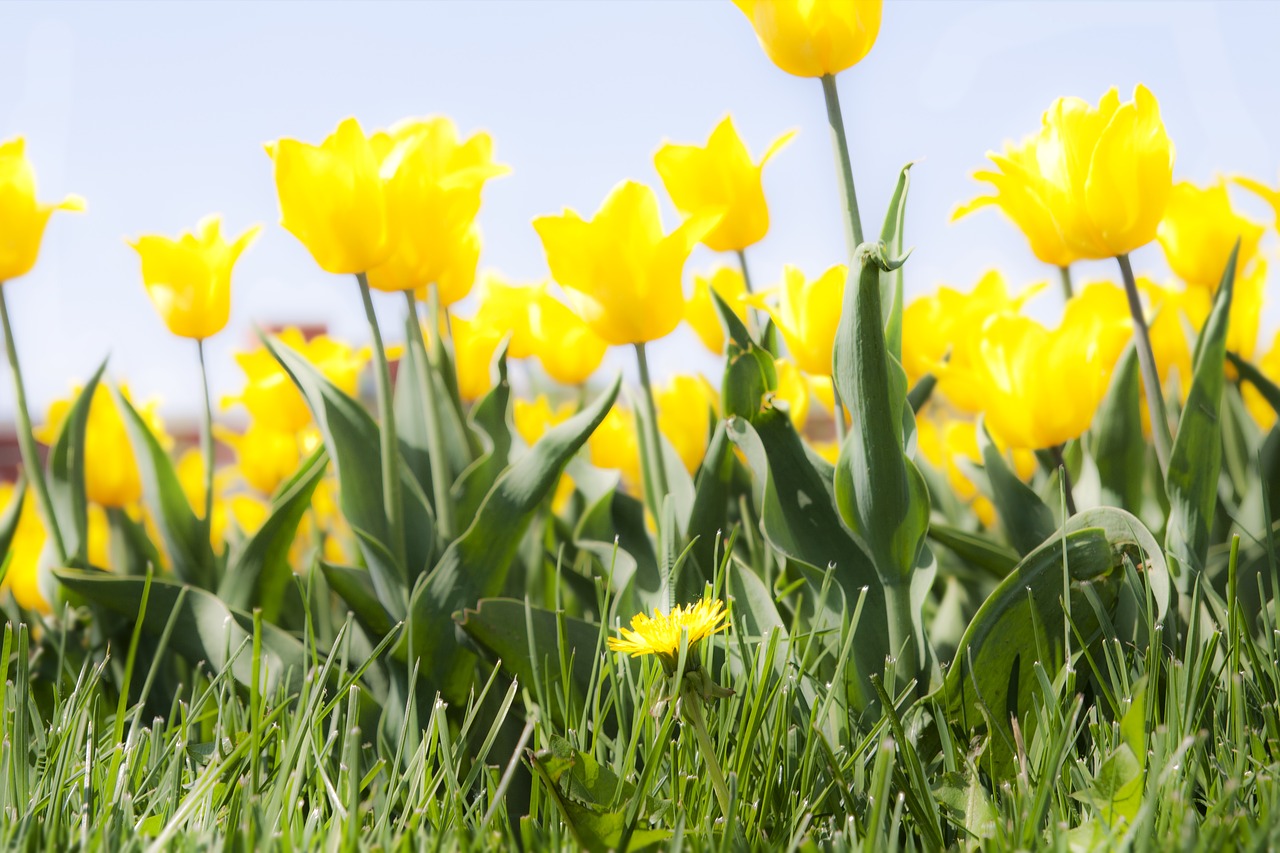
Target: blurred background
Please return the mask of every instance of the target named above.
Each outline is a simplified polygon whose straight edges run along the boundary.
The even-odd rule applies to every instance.
[[[258,222],[267,228],[236,267],[231,323],[208,344],[215,398],[236,391],[243,379],[231,353],[251,346],[253,325],[306,324],[358,343],[369,337],[354,281],[321,272],[301,245],[280,227],[270,163],[261,143],[286,135],[317,143],[349,114],[371,130],[410,115],[447,114],[465,135],[483,127],[495,136],[497,158],[515,171],[487,186],[480,221],[485,240],[480,266],[522,283],[546,278],[546,263],[531,218],[570,207],[589,217],[617,181],[633,177],[661,189],[651,157],[663,140],[702,143],[724,114],[731,114],[755,157],[788,128],[800,133],[764,170],[773,226],[748,255],[757,287],[774,285],[788,262],[812,276],[845,259],[832,153],[819,81],[788,76],[767,60],[745,18],[729,1],[487,2],[416,3],[0,3],[0,139],[25,134],[44,200],[75,192],[89,200],[88,214],[54,216],[34,272],[6,286],[35,421],[110,353],[110,374],[129,383],[136,399],[162,398],[164,415],[174,432],[193,431],[201,394],[192,343],[169,335],[144,294],[138,257],[124,240],[147,232],[175,236],[217,211],[232,234]],[[1273,185],[1280,173],[1280,95],[1275,85],[1274,40],[1280,29],[1280,4],[1259,2],[990,2],[887,0],[879,42],[865,61],[839,77],[864,222],[877,231],[900,166],[915,159],[907,225],[909,297],[944,283],[966,290],[989,268],[1001,268],[1015,288],[1057,276],[1034,258],[1017,230],[992,208],[951,225],[952,209],[985,189],[970,178],[988,151],[1032,132],[1054,97],[1071,94],[1095,101],[1111,85],[1127,100],[1138,81],[1153,89],[1177,151],[1176,177],[1204,183],[1218,174],[1247,173]],[[685,327],[651,350],[656,373],[719,367]],[[1155,243],[1133,255],[1138,274],[1168,275]],[[732,260],[699,247],[686,266],[686,277]],[[1262,341],[1271,341],[1280,299],[1273,286],[1264,310]],[[1272,216],[1255,198],[1232,190],[1237,206],[1264,223]],[[1076,282],[1118,275],[1109,262],[1079,265]],[[403,300],[374,296],[395,336]],[[1033,309],[1052,321],[1060,306],[1055,283]],[[11,431],[13,389],[0,381],[0,421]],[[632,368],[631,352],[612,353],[600,375]],[[1269,231],[1266,252],[1276,257],[1275,232]],[[677,221],[667,202],[666,228]]]

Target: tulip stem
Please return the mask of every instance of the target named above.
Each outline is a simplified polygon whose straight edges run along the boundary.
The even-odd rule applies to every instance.
[[[646,472],[646,479],[651,472],[656,493],[653,497],[654,506],[652,508],[656,518],[661,516],[661,502],[669,492],[669,488],[665,469],[665,462],[657,419],[657,412],[644,342],[635,343],[641,383],[643,387],[647,411],[647,434],[642,438],[650,447],[649,457],[651,471]]]
[[[434,364],[428,356],[428,363],[419,365],[426,387],[426,418],[428,452],[437,525],[441,536],[450,541],[455,536],[450,490],[452,475],[444,449],[442,425],[436,395],[435,371],[440,367],[437,359]],[[413,291],[405,291],[411,326],[416,327],[424,354],[428,353],[426,338],[417,315],[417,300]],[[429,315],[436,328],[436,334],[441,335],[439,319],[440,308],[438,298],[433,287],[429,300]]]
[[[863,235],[855,188],[852,166],[835,77],[832,73],[821,76],[828,119],[839,170],[842,180],[840,185],[843,210],[849,238],[848,255],[851,260],[857,247],[863,240]]]
[[[1066,265],[1059,267],[1060,281],[1064,299],[1070,301],[1074,296],[1074,290],[1070,267]]]
[[[1132,268],[1127,254],[1119,254],[1116,258],[1120,266],[1134,326],[1134,336],[1151,422],[1157,460],[1163,477],[1167,471],[1171,454],[1172,439],[1155,359]]]
[[[3,282],[0,282],[0,322],[3,326],[7,355],[14,382],[17,422],[17,437],[24,469],[36,493],[37,503],[47,531],[51,538],[60,565],[65,565],[68,557],[48,491],[43,468],[33,434],[22,376],[8,312]]]
[[[203,518],[206,534],[210,534],[212,527],[212,513],[214,494],[214,473],[215,455],[212,431],[213,419],[210,389],[203,339],[197,339],[197,350],[203,389],[203,420],[200,438],[205,476],[205,494]]]
[[[406,568],[401,491],[399,479],[399,450],[395,423],[390,372],[382,337],[371,297],[370,288],[365,274],[358,272],[357,277],[364,307],[374,344],[373,350],[377,365],[375,376],[377,398],[381,425],[381,438],[380,442],[384,505],[389,524],[394,556],[400,569]]]
[[[1074,516],[1077,512],[1073,494],[1073,486],[1070,474],[1068,470],[1063,451],[1063,445],[1054,445],[1049,449],[1061,477],[1065,497],[1067,516]]]
[[[737,249],[736,254],[743,280],[745,293],[749,296],[754,292],[744,249]],[[750,305],[747,305],[746,324],[748,332],[754,337],[757,333],[755,311]]]

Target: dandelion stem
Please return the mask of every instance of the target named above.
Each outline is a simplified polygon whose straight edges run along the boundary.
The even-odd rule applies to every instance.
[[[661,518],[661,502],[669,492],[661,437],[658,426],[656,406],[644,342],[635,343],[641,383],[643,387],[646,406],[647,435],[641,437],[650,447],[649,458],[650,470],[646,472],[646,483],[652,478],[652,485],[657,488],[645,490],[657,492],[652,497],[653,506],[651,508],[656,518]]]
[[[694,731],[697,743],[704,760],[723,814],[726,820],[730,819],[731,800],[727,784],[715,752],[715,748],[707,730],[701,704],[703,700],[693,691],[685,691],[681,705],[683,715]]]
[[[372,337],[374,354],[377,364],[375,379],[381,429],[381,460],[384,506],[387,516],[392,540],[393,554],[400,568],[405,568],[405,555],[401,493],[399,478],[399,452],[394,413],[390,372],[382,337],[372,302],[369,284],[365,273],[356,274]]]
[[[205,496],[203,512],[203,520],[207,540],[212,528],[212,513],[214,490],[214,469],[215,457],[212,431],[213,419],[210,389],[203,339],[197,339],[197,350],[203,390],[203,417],[200,439],[204,469]]]
[[[822,83],[829,124],[841,179],[840,187],[843,212],[850,242],[847,248],[850,261],[856,249],[862,242],[863,236],[850,156],[835,77],[829,73],[820,78]]]
[[[1066,265],[1059,267],[1060,282],[1063,294],[1064,300],[1071,300],[1074,296],[1074,289],[1070,267]]]
[[[23,466],[29,481],[35,489],[38,506],[47,531],[51,537],[59,563],[65,565],[68,556],[49,494],[42,465],[34,439],[24,385],[8,312],[3,282],[0,282],[0,322],[3,326],[7,355],[14,383],[17,422],[17,435]]]
[[[426,420],[429,462],[431,469],[432,487],[437,523],[441,536],[448,540],[455,536],[452,505],[450,495],[451,473],[444,449],[442,424],[436,396],[435,369],[431,364],[422,364],[417,366],[426,385]],[[417,318],[417,301],[413,291],[405,291],[409,314],[409,324],[417,330],[423,355],[428,352],[425,335]],[[441,334],[439,319],[439,302],[432,287],[429,308],[430,321],[435,325],[437,335]]]
[[[1127,254],[1120,254],[1116,257],[1120,266],[1134,326],[1134,337],[1149,411],[1156,454],[1162,477],[1167,472],[1171,454],[1172,440],[1166,409],[1147,325],[1145,321],[1133,271]]]

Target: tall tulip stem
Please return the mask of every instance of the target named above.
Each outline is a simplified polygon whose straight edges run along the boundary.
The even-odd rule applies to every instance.
[[[829,73],[821,77],[829,124],[841,179],[840,187],[843,211],[849,237],[848,254],[851,260],[855,250],[863,242],[863,235],[856,195],[852,166],[835,77]]]
[[[654,485],[657,493],[653,496],[655,504],[652,508],[656,518],[660,516],[661,502],[669,492],[660,432],[658,426],[656,405],[645,348],[645,343],[635,343],[641,383],[643,387],[647,411],[647,434],[641,438],[651,448],[648,454],[651,470],[646,472],[646,478],[652,475]]]
[[[743,280],[745,293],[750,296],[754,290],[744,249],[737,249],[735,252]],[[754,337],[757,331],[757,327],[754,308],[747,306],[746,323],[748,331]]]
[[[203,418],[200,439],[204,464],[205,494],[203,518],[206,534],[210,533],[212,526],[212,512],[214,496],[214,474],[215,456],[212,430],[213,426],[212,404],[204,346],[204,339],[197,339],[197,350],[203,390]]]
[[[440,366],[437,360],[431,360],[428,354],[429,364],[420,365],[422,375],[427,384],[426,411],[428,438],[428,450],[436,517],[441,536],[451,540],[455,534],[450,489],[452,475],[444,449],[443,430],[436,394],[435,372]],[[424,353],[430,354],[422,327],[417,318],[417,300],[413,291],[405,291],[411,325],[417,328]],[[436,335],[442,335],[440,317],[441,309],[436,291],[433,286],[430,290],[428,315]]]
[[[1060,282],[1064,300],[1071,300],[1074,296],[1074,290],[1070,266],[1064,266],[1059,267]]]
[[[1162,476],[1167,472],[1172,449],[1172,438],[1158,372],[1147,326],[1144,316],[1133,271],[1127,254],[1121,254],[1117,256],[1134,325],[1134,336],[1152,427],[1155,449]]]
[[[370,288],[365,274],[358,272],[357,277],[364,307],[374,344],[373,351],[377,364],[375,376],[377,398],[381,428],[381,460],[384,506],[388,519],[394,554],[400,566],[405,566],[405,549],[401,490],[399,479],[399,450],[395,421],[390,372],[382,337],[371,297]]]
[[[17,437],[24,469],[29,481],[35,489],[38,507],[47,530],[52,540],[59,563],[65,565],[68,556],[49,494],[42,465],[34,439],[22,376],[8,312],[4,286],[0,281],[0,323],[2,323],[7,355],[14,382],[17,422]]]

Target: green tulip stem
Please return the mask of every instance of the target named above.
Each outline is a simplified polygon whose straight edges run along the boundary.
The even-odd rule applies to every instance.
[[[197,350],[203,389],[203,418],[200,439],[204,467],[205,483],[205,494],[203,518],[206,535],[212,530],[212,513],[214,498],[214,479],[215,453],[213,435],[213,417],[210,388],[203,339],[197,339]]]
[[[28,479],[35,489],[38,507],[46,529],[50,536],[60,565],[66,565],[67,553],[50,497],[32,429],[22,376],[8,312],[3,282],[0,282],[0,322],[3,326],[7,355],[13,378],[15,393],[17,423],[17,437],[24,469]]]
[[[754,290],[744,249],[736,249],[736,254],[743,279],[745,292],[748,296],[752,294]],[[746,325],[749,333],[755,338],[757,331],[755,310],[748,305],[746,313]]]
[[[1173,443],[1156,363],[1132,268],[1127,254],[1121,254],[1116,257],[1120,266],[1134,326],[1134,336],[1152,427],[1156,454],[1162,477],[1167,472]]]
[[[1074,516],[1077,512],[1073,494],[1073,488],[1071,476],[1068,470],[1063,451],[1064,445],[1055,445],[1050,448],[1050,452],[1061,476],[1066,505],[1067,516]]]
[[[1071,300],[1074,296],[1074,289],[1071,272],[1069,266],[1064,265],[1059,268],[1060,282],[1063,294],[1064,300]]]
[[[356,273],[363,303],[374,344],[373,350],[377,365],[375,376],[377,400],[381,425],[381,460],[384,506],[387,516],[394,550],[393,555],[401,567],[406,566],[401,489],[399,479],[399,452],[395,421],[390,372],[382,337],[372,302],[369,284],[365,273]]]
[[[452,501],[450,493],[451,474],[444,447],[443,430],[436,393],[435,370],[439,368],[438,360],[433,364],[428,356],[428,364],[419,365],[420,371],[427,386],[426,405],[428,452],[437,525],[441,536],[450,541],[455,536]],[[405,295],[412,326],[417,328],[420,338],[422,354],[429,353],[422,325],[417,318],[417,298],[411,289]],[[435,288],[431,287],[429,299],[429,316],[439,335],[441,325],[438,321],[441,310]]]
[[[666,475],[660,432],[658,426],[656,405],[647,358],[645,344],[641,342],[635,344],[641,383],[643,387],[647,411],[647,435],[643,439],[650,447],[649,457],[651,471],[646,472],[646,478],[651,472],[656,490],[654,497],[655,505],[651,508],[657,518],[661,516],[661,502],[670,491]]]
[[[715,748],[708,733],[701,705],[702,698],[687,691],[681,700],[681,709],[684,717],[694,732],[696,741],[703,758],[725,820],[729,819],[731,807],[731,799],[724,775],[715,752]]]
[[[912,600],[910,577],[884,583],[884,588],[889,648],[894,660],[894,680],[898,687],[905,687],[909,680],[923,678],[921,651],[917,643],[915,625],[920,613],[919,605]],[[916,686],[918,690],[922,685],[918,679]]]
[[[864,240],[856,196],[852,166],[835,77],[831,73],[821,77],[827,113],[839,171],[842,180],[840,185],[842,205],[849,238],[848,254],[851,261],[857,247]]]

